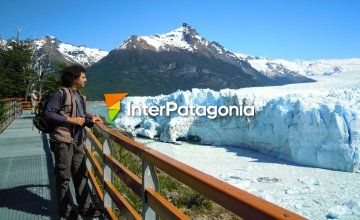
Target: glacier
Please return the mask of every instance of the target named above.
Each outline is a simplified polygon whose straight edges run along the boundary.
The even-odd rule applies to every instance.
[[[354,172],[359,170],[360,124],[359,116],[360,108],[360,96],[359,73],[339,73],[338,75],[317,79],[318,82],[280,86],[244,88],[235,90],[229,89],[214,91],[207,89],[193,89],[189,91],[177,91],[171,94],[152,97],[128,97],[121,101],[121,110],[114,123],[118,128],[134,135],[143,136],[165,142],[181,144],[181,140],[195,141],[200,144],[236,146],[248,148],[302,165],[342,171]],[[244,105],[254,105],[257,113],[254,117],[219,116],[213,120],[206,117],[180,116],[175,111],[169,116],[126,116],[128,103],[139,105],[156,106],[165,105],[166,102],[175,102],[179,105],[213,105],[217,106]]]

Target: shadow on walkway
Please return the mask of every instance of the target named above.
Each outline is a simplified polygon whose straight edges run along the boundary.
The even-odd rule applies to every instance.
[[[53,202],[43,198],[37,194],[41,195],[43,187],[49,188],[49,185],[43,185],[29,184],[31,185],[26,185],[5,189],[0,190],[0,207],[7,207],[5,208],[16,210],[33,214],[37,215],[48,216],[54,219],[59,219],[59,218],[53,208],[49,208],[53,206]]]

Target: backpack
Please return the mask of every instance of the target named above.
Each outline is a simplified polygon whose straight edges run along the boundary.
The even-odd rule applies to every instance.
[[[43,132],[44,133],[51,133],[54,129],[55,128],[54,123],[49,121],[45,116],[45,110],[48,103],[50,99],[50,97],[45,99],[40,102],[38,108],[36,109],[35,116],[33,119],[33,123],[38,130]],[[62,101],[61,106],[65,105],[66,95],[67,94],[64,88],[63,88],[60,90],[62,94]]]

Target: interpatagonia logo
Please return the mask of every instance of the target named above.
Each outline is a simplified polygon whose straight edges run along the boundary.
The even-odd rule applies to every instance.
[[[106,106],[107,106],[109,119],[111,121],[113,121],[117,114],[119,113],[120,109],[120,101],[128,95],[128,93],[113,93],[111,94],[104,94]]]
[[[206,105],[184,105],[178,106],[176,102],[171,101],[165,103],[165,105],[156,106],[156,105],[149,106],[145,105],[138,105],[130,103],[127,103],[126,110],[126,116],[147,116],[149,115],[153,117],[162,116],[169,116],[174,113],[180,116],[198,116],[196,117],[205,116],[210,119],[214,119],[221,115],[221,117],[228,116],[238,116],[255,117],[255,105],[233,105],[227,106],[223,105],[219,106]],[[129,94],[127,93],[115,93],[113,94],[104,94],[110,120],[113,121],[119,112],[120,110],[120,101]]]

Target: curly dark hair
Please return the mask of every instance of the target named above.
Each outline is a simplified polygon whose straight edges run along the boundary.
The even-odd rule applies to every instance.
[[[86,73],[86,68],[79,64],[74,64],[67,67],[62,71],[61,80],[62,86],[67,87],[71,87],[74,80],[75,80],[80,77],[81,73],[82,72]]]

